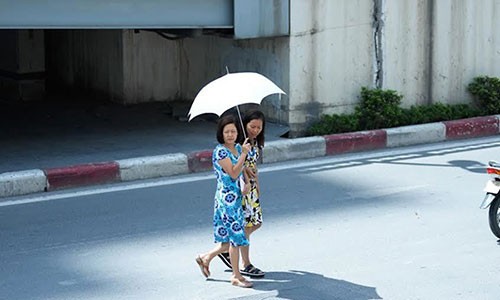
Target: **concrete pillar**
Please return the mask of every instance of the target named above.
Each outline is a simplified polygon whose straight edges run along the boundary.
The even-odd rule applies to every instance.
[[[39,100],[43,99],[45,94],[45,53],[44,30],[0,30],[0,39],[2,42],[2,47],[0,47],[0,100],[16,101],[20,100],[24,101]]]
[[[289,54],[290,58],[290,98],[288,123],[290,127],[290,136],[295,137],[304,134],[311,122],[317,121],[322,114],[343,113],[351,113],[357,103],[357,98],[362,86],[371,86],[373,75],[373,5],[371,1],[359,1],[344,0],[340,1],[291,1],[290,13],[291,25]]]

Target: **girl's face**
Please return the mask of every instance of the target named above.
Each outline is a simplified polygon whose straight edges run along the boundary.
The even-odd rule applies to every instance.
[[[222,133],[223,133],[224,142],[229,144],[234,143],[235,143],[238,135],[236,125],[231,123],[224,126]]]
[[[250,121],[249,121],[246,126],[246,130],[250,139],[254,139],[262,132],[263,122],[261,119],[254,119]]]

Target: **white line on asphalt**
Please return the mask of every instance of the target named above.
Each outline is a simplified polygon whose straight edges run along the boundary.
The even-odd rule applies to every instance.
[[[340,168],[353,166],[358,165],[364,164],[362,162],[354,161],[352,162],[343,163],[335,164],[329,164],[321,166],[315,167],[311,167],[306,170],[310,171],[314,171],[315,172],[323,170],[328,170],[334,168]]]
[[[500,143],[496,142],[498,143],[488,143],[476,145],[472,145],[461,147],[450,148],[446,149],[431,151],[428,153],[433,154],[441,154],[454,152],[456,151],[469,150],[487,147],[498,146],[500,146]]]
[[[423,156],[420,154],[409,154],[407,155],[391,156],[378,159],[371,159],[367,161],[374,162],[380,162],[393,160],[404,159],[419,157]]]
[[[62,192],[55,194],[46,194],[29,198],[16,200],[11,200],[0,202],[0,207],[24,204],[47,201],[76,197],[107,193],[130,190],[177,184],[182,183],[199,181],[211,179],[214,177],[206,174],[204,175],[176,178],[169,178],[151,182],[145,182],[126,184],[127,185],[121,184],[116,186],[98,187],[93,189],[70,192]]]

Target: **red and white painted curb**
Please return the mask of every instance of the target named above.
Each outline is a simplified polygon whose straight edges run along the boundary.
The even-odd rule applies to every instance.
[[[345,153],[438,142],[495,135],[499,134],[499,115],[481,117],[400,127],[387,129],[338,134],[273,141],[267,142],[263,154],[263,163],[271,163],[290,160],[336,155]],[[42,170],[38,169],[14,172],[0,173],[0,198],[67,188],[171,176],[191,173],[208,171],[212,169],[212,150],[203,150],[186,154],[178,153],[155,156],[134,158],[115,161],[85,164]]]

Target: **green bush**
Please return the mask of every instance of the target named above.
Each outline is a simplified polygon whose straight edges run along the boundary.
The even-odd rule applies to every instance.
[[[402,110],[400,107],[401,100],[403,96],[392,90],[370,89],[363,87],[361,91],[361,100],[359,105],[355,107],[355,113],[358,117],[360,129],[365,130],[394,127],[400,125]]]
[[[485,114],[495,114],[500,113],[500,78],[484,76],[480,76],[475,78],[468,86],[468,90],[475,98],[476,102],[481,110]]]
[[[478,110],[473,108],[466,104],[459,104],[455,105],[436,103],[435,104],[418,106],[413,106],[408,109],[403,109],[401,122],[401,125],[410,125],[428,123],[459,119],[472,117],[480,114]]]
[[[436,103],[429,105],[413,106],[408,109],[399,108],[403,96],[392,90],[370,89],[363,87],[361,90],[361,96],[360,103],[356,106],[354,114],[344,114],[340,115],[336,114],[322,116],[320,120],[309,127],[308,135],[322,135],[356,131],[364,130],[388,128],[399,126],[420,124],[467,118],[483,115],[494,114],[500,113],[500,79],[485,76],[474,78],[473,82],[468,85],[468,90],[477,98],[477,109],[474,105],[462,104],[452,105],[448,104]]]
[[[321,135],[339,133],[357,131],[359,127],[358,124],[357,118],[352,115],[344,114],[340,115],[336,114],[330,115],[323,115],[320,120],[311,126],[308,131],[308,135],[314,136],[317,135]]]

